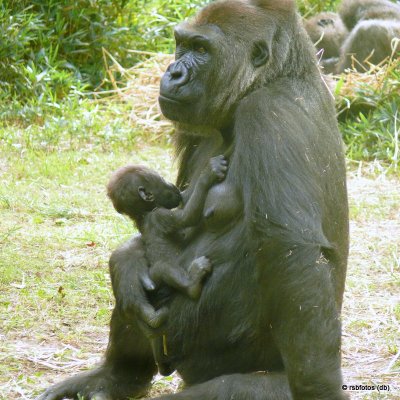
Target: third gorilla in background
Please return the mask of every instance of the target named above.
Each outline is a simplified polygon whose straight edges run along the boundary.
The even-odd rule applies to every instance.
[[[400,5],[391,2],[387,0],[344,0],[339,10],[339,13],[346,26],[349,30],[350,34],[344,43],[341,50],[341,59],[337,67],[337,72],[341,72],[348,68],[354,67],[358,71],[363,72],[368,70],[371,64],[376,65],[392,55],[396,56],[400,55]],[[393,39],[398,38],[397,44]]]
[[[341,18],[337,13],[331,12],[323,12],[312,17],[304,21],[304,25],[307,32],[318,51],[322,51],[322,54],[318,54],[320,59],[320,64],[323,68],[323,72],[328,73],[335,72],[337,64],[339,60],[342,45],[349,33]]]

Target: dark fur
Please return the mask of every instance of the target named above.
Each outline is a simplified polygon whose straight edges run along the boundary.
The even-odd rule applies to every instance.
[[[335,72],[335,67],[339,60],[340,53],[340,49],[349,32],[338,14],[333,12],[323,12],[312,17],[304,21],[304,25],[307,32],[317,49],[318,53],[317,55],[320,60],[320,65],[322,66],[325,73]]]
[[[153,171],[141,166],[130,165],[117,170],[113,175],[108,185],[108,195],[117,211],[128,216],[136,223],[146,250],[146,257],[150,267],[150,277],[157,288],[163,283],[187,294],[194,299],[200,295],[201,280],[208,271],[210,267],[200,261],[191,264],[188,272],[187,268],[181,268],[177,262],[177,257],[180,253],[183,242],[183,229],[199,224],[208,190],[218,179],[222,179],[226,170],[226,162],[222,156],[212,159],[212,168],[205,170],[197,184],[194,192],[186,202],[183,208],[177,208],[182,199],[181,193],[177,187],[167,182],[159,175]]]
[[[200,255],[207,255],[213,266],[213,272],[205,284],[198,303],[179,293],[169,303],[169,317],[164,331],[170,362],[191,386],[180,393],[167,395],[162,399],[217,400],[240,399],[244,400],[335,399],[347,398],[341,388],[340,344],[341,340],[340,316],[348,251],[348,219],[344,156],[332,100],[320,77],[312,44],[303,28],[292,1],[254,0],[247,3],[232,0],[212,3],[192,21],[177,27],[177,61],[171,65],[162,80],[160,103],[164,114],[177,122],[176,145],[179,155],[178,185],[190,195],[210,157],[229,151],[230,163],[225,182],[210,189],[209,195],[220,204],[192,235],[179,257],[180,265],[186,265]],[[41,399],[55,400],[81,392],[90,398],[96,392],[109,400],[138,395],[145,390],[156,369],[150,347],[139,327],[140,316],[129,324],[114,311],[108,348],[103,365],[89,373],[72,378],[49,389]],[[112,262],[113,274],[121,284],[116,295],[125,301],[152,307],[142,299],[142,282],[146,272],[131,256],[141,241],[131,241],[117,251]],[[237,211],[228,219],[223,216],[225,202],[233,198],[230,208]]]
[[[112,175],[107,187],[107,192],[116,210],[120,213],[128,215],[138,227],[145,250],[129,256],[137,260],[140,259],[140,264],[148,262],[150,267],[149,274],[152,291],[164,285],[180,290],[195,299],[199,297],[201,290],[203,278],[210,272],[211,266],[207,258],[201,257],[193,261],[188,268],[182,268],[176,260],[183,246],[183,234],[181,230],[198,224],[200,220],[204,206],[206,196],[211,185],[224,177],[227,168],[225,159],[221,156],[212,159],[209,167],[203,173],[190,197],[183,208],[172,210],[180,205],[182,198],[181,193],[177,187],[167,182],[155,172],[142,166],[130,165],[121,168]],[[168,376],[172,371],[165,356],[161,337],[152,341],[154,357],[161,373]],[[145,322],[157,328],[164,320],[167,312],[166,308],[158,308],[157,313],[157,319],[146,320],[146,315],[144,315]],[[116,295],[118,310],[129,319],[130,309],[126,309],[125,304]],[[118,287],[111,271],[114,293],[118,295]]]
[[[400,45],[393,42],[394,37],[400,39],[400,5],[391,2],[387,0],[344,0],[340,8],[339,13],[347,28],[351,31],[350,34],[344,43],[341,50],[341,59],[336,71],[341,72],[348,68],[353,68],[361,72],[367,71],[371,64],[375,65],[379,64],[393,55],[400,56]]]

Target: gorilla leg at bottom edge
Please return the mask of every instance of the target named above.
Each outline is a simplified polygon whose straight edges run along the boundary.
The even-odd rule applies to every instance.
[[[287,378],[284,373],[267,373],[260,372],[251,374],[238,374],[226,375],[218,377],[206,382],[192,386],[179,393],[166,395],[152,399],[153,400],[292,400],[293,398],[290,392]]]

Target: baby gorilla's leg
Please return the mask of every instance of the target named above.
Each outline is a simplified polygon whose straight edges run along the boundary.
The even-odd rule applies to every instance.
[[[159,288],[163,283],[184,293],[193,299],[197,299],[200,296],[202,287],[202,280],[211,270],[211,265],[209,260],[204,256],[196,259],[191,263],[187,270],[179,266],[177,263],[163,261],[156,262],[153,266],[151,266],[149,271],[150,277]]]
[[[162,283],[166,284],[183,292],[193,299],[197,299],[201,294],[203,278],[211,272],[211,263],[207,257],[203,256],[194,260],[189,266],[187,271],[182,268],[163,262],[155,263],[150,269],[150,277],[158,286]],[[170,375],[175,369],[169,360],[166,337],[162,335],[154,338],[151,341],[153,355],[161,375],[166,376]]]

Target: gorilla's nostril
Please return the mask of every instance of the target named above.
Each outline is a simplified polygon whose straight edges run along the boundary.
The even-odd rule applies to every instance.
[[[182,75],[182,71],[178,70],[173,71],[171,72],[171,76],[173,79],[177,79],[181,78],[183,74]]]
[[[171,83],[175,85],[180,86],[184,85],[189,79],[189,73],[187,69],[181,62],[177,62],[177,63],[172,64],[169,69]]]

